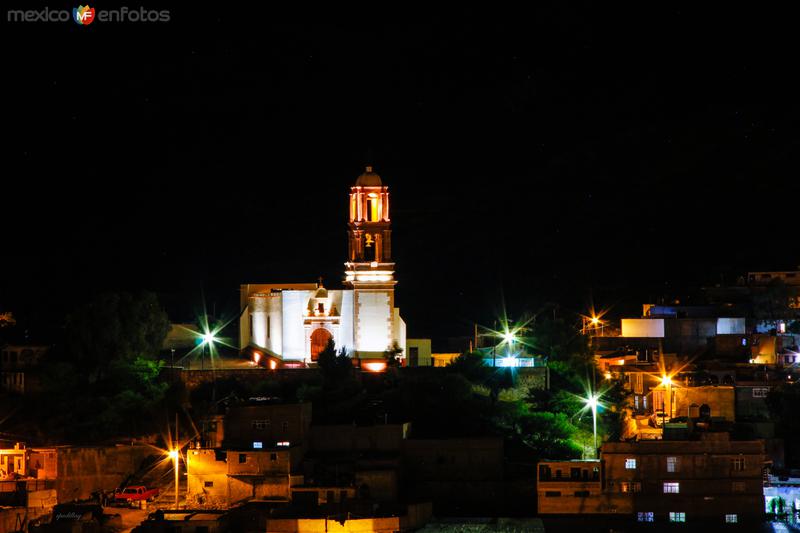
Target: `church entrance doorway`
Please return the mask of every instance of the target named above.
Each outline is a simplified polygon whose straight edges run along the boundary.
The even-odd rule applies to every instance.
[[[311,344],[311,361],[317,361],[320,352],[324,350],[327,345],[328,341],[332,339],[332,334],[327,330],[323,328],[320,328],[313,331],[310,338]]]

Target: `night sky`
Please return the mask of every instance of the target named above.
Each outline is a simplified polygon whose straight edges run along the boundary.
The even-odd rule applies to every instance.
[[[340,287],[346,250],[347,193],[365,164],[372,164],[391,189],[398,301],[412,337],[469,335],[472,321],[490,324],[505,304],[511,316],[555,302],[564,315],[585,311],[590,301],[617,314],[637,312],[642,302],[664,297],[687,297],[700,285],[731,281],[747,270],[794,269],[800,262],[798,239],[800,124],[800,39],[785,13],[697,13],[672,7],[648,12],[590,4],[567,6],[555,2],[532,11],[486,13],[484,9],[413,13],[283,12],[254,13],[245,5],[171,9],[170,23],[8,23],[3,20],[4,72],[2,205],[3,235],[0,265],[0,305],[39,327],[99,291],[149,289],[159,292],[173,320],[187,320],[203,295],[221,316],[237,314],[239,283],[324,280],[328,287]]]

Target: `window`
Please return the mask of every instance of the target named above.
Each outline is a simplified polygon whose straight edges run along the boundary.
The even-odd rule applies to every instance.
[[[663,485],[663,493],[667,494],[668,493],[672,493],[676,494],[680,492],[679,483],[677,482],[665,482]]]
[[[731,469],[736,472],[744,471],[745,467],[745,457],[737,457],[732,459],[731,460]]]
[[[752,394],[753,398],[766,398],[768,394],[769,390],[769,388],[761,387],[757,387],[752,389]]]
[[[242,464],[247,462],[247,454],[239,454],[238,461],[241,465]]]
[[[378,199],[377,194],[373,193],[368,193],[368,208],[367,212],[368,216],[368,221],[378,221]]]
[[[559,497],[561,496],[561,492],[559,491],[546,491],[545,493],[545,497]]]
[[[636,459],[631,458],[627,458],[625,461],[625,468],[628,469],[636,469]]]
[[[253,420],[251,423],[251,428],[255,430],[265,430],[269,428],[270,422],[269,420]]]
[[[262,449],[263,447],[263,442],[261,441],[254,441],[253,444],[253,449]]]
[[[640,522],[653,522],[654,520],[654,513],[652,512],[638,512],[637,515],[637,520]]]
[[[268,314],[267,319],[267,338],[270,338],[271,336],[271,318]]]
[[[676,457],[667,457],[667,472],[673,473],[678,471],[678,458]]]
[[[204,487],[208,488],[212,488],[214,485],[213,481],[205,481],[204,483]]]
[[[574,496],[577,497],[589,497],[590,493],[588,490],[582,490],[580,491],[574,491]]]
[[[274,462],[277,461],[277,454],[275,453],[271,453],[270,456],[270,461]]]
[[[738,523],[738,515],[736,514],[726,514],[725,517],[725,522],[728,523]]]
[[[669,521],[672,522],[679,522],[683,523],[686,521],[685,516],[685,512],[670,512],[669,515]]]
[[[570,479],[574,481],[579,481],[581,477],[581,469],[579,468],[571,468],[570,471]]]
[[[634,381],[633,386],[635,394],[643,395],[645,393],[644,384],[644,374],[640,373],[636,373],[634,376]]]
[[[283,423],[282,421],[282,431],[284,432],[288,431],[289,423],[288,421],[284,421]]]
[[[641,492],[641,482],[620,482],[620,491],[623,493],[637,493]]]
[[[746,488],[745,482],[741,481],[735,481],[731,483],[733,484],[731,489],[733,493],[741,493],[745,492],[745,486]]]

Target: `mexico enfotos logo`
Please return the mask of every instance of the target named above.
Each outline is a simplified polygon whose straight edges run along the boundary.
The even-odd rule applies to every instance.
[[[169,22],[171,17],[170,10],[161,10],[147,9],[143,7],[133,8],[123,6],[118,8],[101,10],[92,8],[88,5],[80,5],[71,11],[47,8],[41,9],[7,10],[7,22],[66,22],[73,21],[80,26],[87,26],[95,21],[104,22],[117,22],[146,23]]]

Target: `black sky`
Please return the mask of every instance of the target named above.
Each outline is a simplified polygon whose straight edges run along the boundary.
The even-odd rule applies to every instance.
[[[554,2],[529,11],[488,13],[483,10],[365,14],[252,11],[248,8],[172,8],[169,24],[4,24],[3,247],[0,262],[0,307],[41,318],[55,315],[100,290],[145,288],[160,291],[174,319],[184,319],[203,291],[223,312],[236,313],[239,283],[326,279],[327,286],[339,286],[346,249],[347,189],[369,162],[391,187],[399,303],[413,337],[467,334],[471,320],[490,323],[504,299],[511,315],[555,301],[566,311],[583,311],[590,298],[619,312],[635,311],[643,300],[684,295],[698,285],[728,280],[747,270],[795,268],[798,264],[799,39],[787,13],[614,10],[599,4],[564,5]]]

